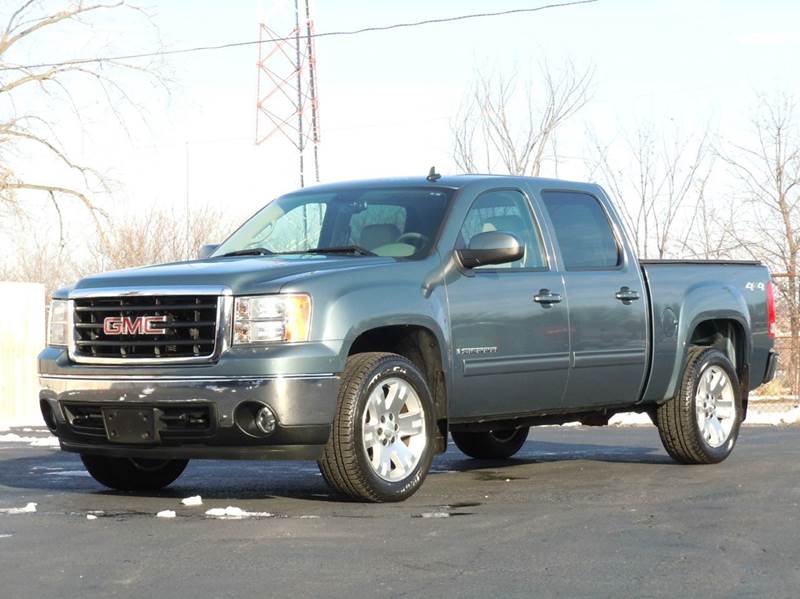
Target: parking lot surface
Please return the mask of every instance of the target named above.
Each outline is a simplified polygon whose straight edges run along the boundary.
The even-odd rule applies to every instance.
[[[332,496],[312,462],[195,462],[173,486],[159,494],[131,495],[106,491],[85,474],[77,456],[20,442],[0,445],[0,597],[400,597],[404,596],[527,597],[797,597],[800,586],[800,428],[746,427],[730,460],[716,466],[680,466],[667,458],[654,427],[603,429],[552,427],[534,429],[518,457],[505,463],[469,460],[454,447],[438,459],[420,492],[402,504],[369,505],[343,502]],[[205,511],[230,507],[237,518],[208,516]],[[203,505],[183,506],[180,499],[200,494]],[[156,518],[163,509],[175,511],[175,518]],[[12,513],[34,502],[36,512]]]

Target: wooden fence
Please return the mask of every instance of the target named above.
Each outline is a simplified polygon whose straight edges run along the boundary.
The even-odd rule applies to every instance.
[[[46,322],[44,285],[31,283],[0,282],[0,424],[43,424],[38,405],[37,355],[44,347],[46,342],[45,323]]]

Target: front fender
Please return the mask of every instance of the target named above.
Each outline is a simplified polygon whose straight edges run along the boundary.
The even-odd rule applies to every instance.
[[[427,329],[434,335],[439,345],[443,366],[447,378],[450,369],[448,312],[445,287],[441,285],[431,287],[424,284],[429,274],[441,266],[438,257],[429,260],[395,263],[387,267],[363,270],[354,277],[336,276],[333,272],[304,281],[296,290],[311,293],[313,303],[312,338],[322,341],[336,341],[340,348],[336,372],[343,371],[352,344],[361,334],[377,328],[396,325],[417,326]],[[282,291],[293,291],[292,286],[286,286]]]

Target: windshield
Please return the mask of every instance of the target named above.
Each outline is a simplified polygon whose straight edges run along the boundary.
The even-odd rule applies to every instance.
[[[230,253],[279,254],[335,251],[357,255],[374,255],[401,258],[417,258],[425,256],[430,250],[442,220],[452,190],[438,188],[359,188],[359,189],[322,193],[299,193],[281,197],[268,204],[227,239],[213,254],[216,258]]]

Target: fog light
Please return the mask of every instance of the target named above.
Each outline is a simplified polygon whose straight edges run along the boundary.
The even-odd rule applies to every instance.
[[[265,434],[271,434],[276,429],[276,419],[273,413],[267,406],[260,408],[256,414],[255,423],[258,429]]]

